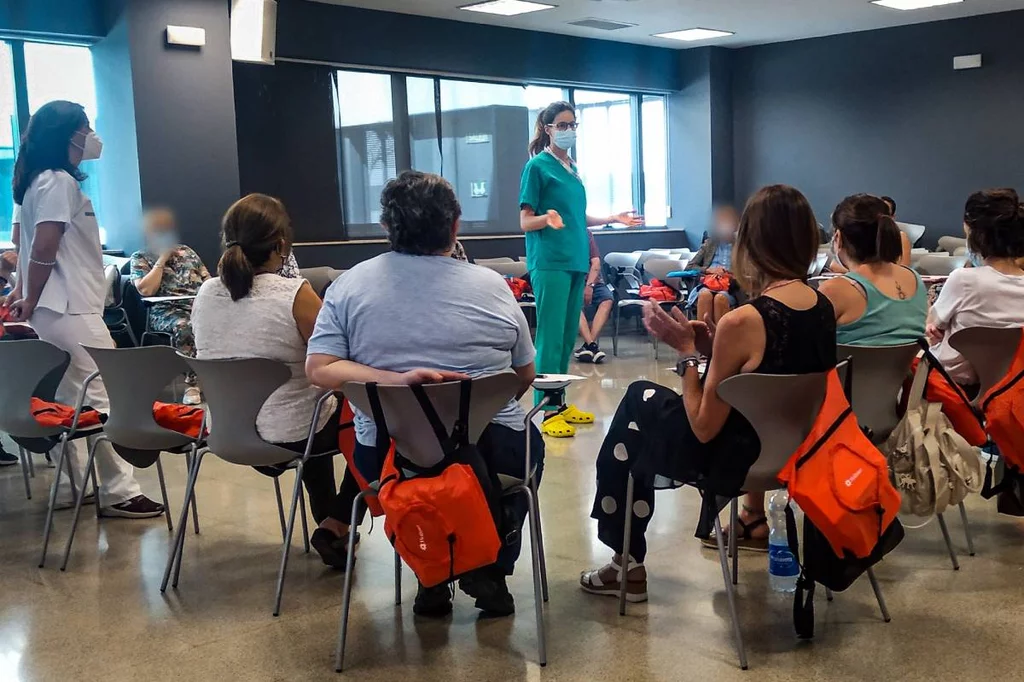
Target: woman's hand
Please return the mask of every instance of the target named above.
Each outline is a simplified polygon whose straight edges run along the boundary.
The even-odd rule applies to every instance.
[[[610,222],[617,223],[630,227],[642,226],[644,224],[644,220],[643,216],[638,215],[636,210],[631,210],[611,216]]]
[[[925,333],[926,335],[933,345],[940,343],[943,339],[945,335],[945,330],[941,329],[932,323],[926,325]]]
[[[400,384],[405,385],[435,384],[451,381],[458,381],[470,378],[468,375],[457,372],[442,370],[438,370],[423,368],[419,368],[399,374]]]
[[[699,354],[710,357],[713,346],[714,337],[717,329],[717,325],[713,317],[710,313],[706,313],[703,321],[695,321],[690,323],[695,333],[695,345]]]
[[[547,226],[556,230],[560,230],[564,228],[564,222],[559,213],[556,210],[552,209],[546,212],[547,222]]]
[[[644,324],[650,334],[681,353],[697,353],[696,342],[697,335],[694,327],[686,318],[682,311],[677,307],[672,309],[671,315],[667,313],[655,302],[649,301],[644,307],[643,316]]]

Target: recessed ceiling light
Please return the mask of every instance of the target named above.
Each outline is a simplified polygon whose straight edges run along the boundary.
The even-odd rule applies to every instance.
[[[965,0],[872,0],[872,3],[880,6],[898,10],[914,10],[940,6],[960,3]]]
[[[525,0],[490,0],[464,6],[458,8],[462,10],[506,16],[512,16],[544,10],[551,9],[557,6],[553,5]]]
[[[735,35],[733,32],[701,28],[692,28],[683,30],[654,34],[653,37],[656,37],[691,42]]]

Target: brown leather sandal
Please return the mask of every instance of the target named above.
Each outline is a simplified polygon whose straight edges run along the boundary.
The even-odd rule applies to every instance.
[[[580,580],[581,589],[588,593],[601,596],[618,597],[620,592],[622,570],[620,565],[614,560],[602,568],[581,573]],[[633,603],[647,602],[648,598],[646,573],[642,570],[644,565],[631,561],[626,576],[626,601]],[[629,574],[638,575],[644,575],[644,578],[631,578]],[[606,578],[600,577],[603,572]]]
[[[767,526],[767,516],[756,519],[748,524],[737,517],[736,523],[739,528],[740,534],[737,538],[737,548],[742,550],[766,553],[768,549],[769,540],[768,536],[754,538],[751,533],[762,525]],[[718,549],[716,534],[713,530],[707,538],[701,540],[702,546],[713,549]],[[729,546],[728,531],[723,528],[723,540],[727,550]]]

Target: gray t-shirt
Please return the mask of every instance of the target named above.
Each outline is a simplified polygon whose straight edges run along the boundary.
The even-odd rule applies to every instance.
[[[461,372],[477,377],[527,365],[534,361],[535,351],[526,318],[503,278],[492,270],[442,256],[416,256],[390,252],[365,261],[344,273],[329,288],[307,349],[309,354],[327,354],[382,370],[404,372],[420,367]],[[492,421],[516,430],[523,430],[525,413],[514,399]],[[376,432],[371,418],[356,412],[356,435],[360,444],[376,445]]]

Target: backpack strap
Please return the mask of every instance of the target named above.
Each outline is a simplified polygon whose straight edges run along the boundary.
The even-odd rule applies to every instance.
[[[372,417],[375,425],[377,434],[376,445],[379,457],[381,453],[387,453],[390,448],[390,437],[379,396],[378,385],[375,381],[365,385],[370,404]]]
[[[932,353],[926,338],[922,337],[917,340],[924,352],[924,359],[932,369],[938,372],[965,404],[978,421],[982,429],[986,429],[984,419],[972,402],[967,397],[960,385],[956,383],[946,370],[940,361]]]
[[[433,431],[445,455],[448,456],[453,448],[455,436],[459,428],[457,423],[452,434],[449,434],[424,389],[422,385],[412,385],[410,388]],[[462,408],[460,404],[460,418],[461,416]]]
[[[797,470],[818,451],[834,434],[840,427],[853,413],[852,407],[848,406],[844,410],[808,451],[799,458],[796,463]]]
[[[451,436],[456,446],[464,447],[468,446],[469,422],[470,409],[471,405],[472,383],[472,379],[465,379],[460,382],[460,399],[458,420],[454,426]]]
[[[1003,394],[1012,388],[1024,378],[1024,370],[1021,370],[1020,372],[997,389],[989,392],[989,394],[985,396],[981,405],[981,409],[983,413],[988,407],[991,401]]]
[[[799,542],[796,519],[791,504],[787,504],[785,509],[787,538],[790,550],[801,569],[794,595],[793,620],[797,636],[802,639],[811,639],[814,635],[814,610],[813,603],[815,588],[815,582],[807,576],[803,564],[800,560],[799,547]]]

